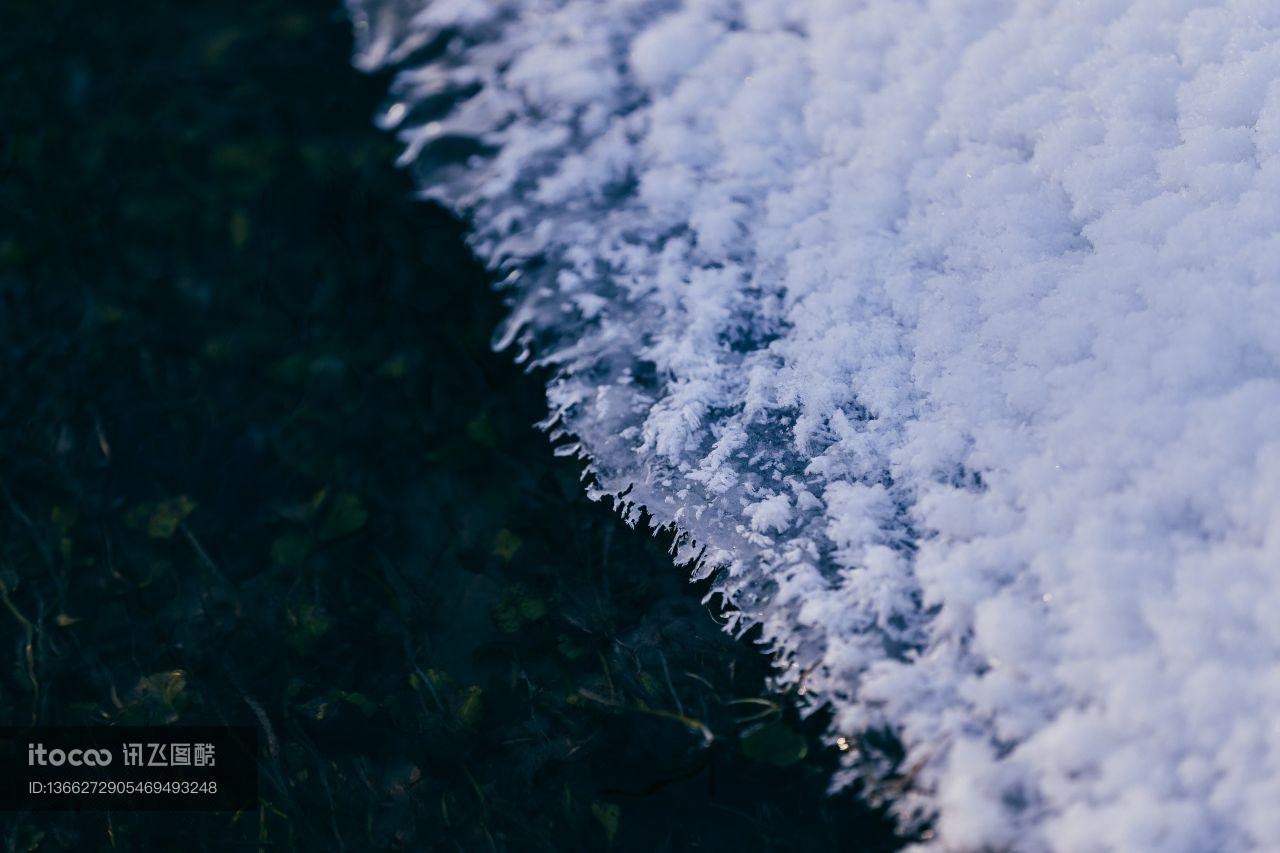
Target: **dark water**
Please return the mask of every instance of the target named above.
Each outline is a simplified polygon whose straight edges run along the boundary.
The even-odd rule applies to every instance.
[[[823,720],[798,721],[765,687],[765,659],[722,634],[655,538],[624,528],[606,508],[584,500],[575,464],[557,459],[530,425],[543,414],[541,384],[486,347],[502,310],[447,215],[411,200],[408,178],[389,167],[397,147],[368,124],[387,83],[349,70],[347,24],[332,4],[303,2],[98,4],[18,0],[4,11],[0,175],[0,724],[240,722],[259,726],[272,749],[262,764],[262,806],[256,814],[0,816],[5,849],[882,849],[895,846],[885,821],[850,796],[824,796],[833,757],[814,740]]]

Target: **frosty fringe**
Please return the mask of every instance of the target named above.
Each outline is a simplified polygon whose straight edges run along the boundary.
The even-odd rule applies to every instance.
[[[1189,0],[839,0],[435,0],[352,0],[361,67],[400,66],[383,124],[397,129],[427,193],[469,218],[476,252],[503,277],[514,308],[504,339],[556,372],[547,391],[554,425],[589,461],[602,493],[620,495],[696,541],[743,626],[756,624],[811,699],[836,708],[833,737],[890,728],[908,749],[897,768],[850,748],[848,771],[908,775],[911,789],[893,803],[903,821],[936,818],[934,843],[948,848],[1246,850],[1280,839],[1280,57],[1280,3]]]

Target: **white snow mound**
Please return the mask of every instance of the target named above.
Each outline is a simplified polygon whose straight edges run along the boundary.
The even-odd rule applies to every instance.
[[[556,373],[547,391],[555,425],[589,460],[601,488],[677,527],[702,549],[742,627],[759,624],[791,680],[837,711],[832,737],[845,735],[847,770],[910,788],[893,801],[905,823],[934,819],[933,843],[952,849],[1231,851],[1276,846],[1280,829],[1280,4],[1272,0],[434,0],[351,0],[361,67],[400,66],[383,124],[399,129],[428,194],[470,218],[476,252],[505,278],[514,309],[506,337]],[[898,763],[873,748],[891,730],[907,750]]]

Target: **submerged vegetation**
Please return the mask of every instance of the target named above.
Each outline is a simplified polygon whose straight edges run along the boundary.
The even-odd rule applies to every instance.
[[[849,795],[824,796],[833,758],[816,740],[822,720],[803,722],[766,688],[767,660],[722,633],[656,538],[626,529],[610,511],[583,498],[578,469],[530,426],[543,412],[542,385],[486,346],[501,309],[449,217],[411,199],[408,179],[391,168],[397,146],[368,123],[386,83],[349,70],[346,22],[329,2],[149,3],[117,7],[21,0],[6,11],[0,198],[0,724],[248,723],[263,732],[262,803],[258,813],[167,817],[153,814],[7,815],[0,823],[6,850],[127,849],[145,844],[193,849],[877,849],[895,846],[886,821]]]

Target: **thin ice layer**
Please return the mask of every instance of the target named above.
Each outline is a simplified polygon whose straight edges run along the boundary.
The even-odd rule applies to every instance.
[[[895,771],[863,754],[873,771],[908,775],[913,791],[895,802],[904,818],[936,814],[937,839],[952,848],[1238,850],[1275,843],[1280,823],[1280,377],[1280,6],[1266,0],[1025,0],[611,0],[352,0],[362,67],[402,66],[384,122],[399,129],[428,193],[471,219],[476,252],[506,278],[515,308],[506,336],[556,372],[547,392],[555,424],[581,446],[602,488],[680,527],[721,571],[719,587],[747,624],[758,624],[811,697],[838,709],[834,736],[891,727],[909,751]]]

